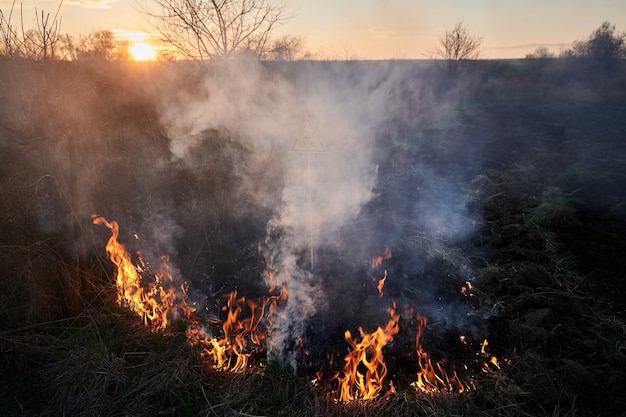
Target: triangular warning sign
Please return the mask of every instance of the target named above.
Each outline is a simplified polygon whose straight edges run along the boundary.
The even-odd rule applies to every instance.
[[[290,151],[301,152],[325,152],[325,149],[321,142],[317,133],[313,127],[308,119],[307,119],[304,124],[303,128],[298,138],[292,147]]]

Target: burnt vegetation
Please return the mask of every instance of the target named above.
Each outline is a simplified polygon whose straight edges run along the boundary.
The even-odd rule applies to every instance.
[[[375,150],[378,169],[374,196],[351,222],[342,227],[338,244],[319,247],[315,273],[322,279],[329,303],[308,322],[298,373],[259,357],[249,372],[238,374],[213,370],[195,347],[187,345],[183,321],[164,333],[149,331],[136,317],[116,304],[113,268],[103,252],[109,231],[91,225],[91,214],[97,213],[120,223],[121,239],[132,253],[150,248],[174,258],[203,318],[214,319],[223,313],[224,295],[233,290],[252,298],[264,294],[262,245],[268,222],[281,202],[283,170],[281,149],[272,150],[260,158],[235,129],[208,129],[194,135],[186,158],[175,158],[161,111],[166,101],[196,94],[201,75],[212,67],[179,62],[138,63],[95,56],[72,61],[32,59],[7,48],[0,60],[0,191],[0,281],[0,415],[186,415],[419,416],[432,415],[551,416],[611,416],[623,413],[626,382],[625,261],[626,241],[626,76],[624,36],[607,23],[558,58],[541,49],[520,61],[459,62],[454,73],[441,74],[435,66],[409,60],[390,63],[328,62],[261,63],[267,73],[288,78],[305,65],[331,73],[338,67],[365,72],[387,65],[408,68],[400,93],[408,92],[416,80],[430,87],[415,94],[398,94],[408,118],[390,114],[376,131]],[[461,394],[418,394],[409,385],[415,362],[401,337],[386,349],[400,352],[389,371],[399,394],[368,401],[340,404],[321,387],[310,384],[319,362],[326,361],[328,374],[341,368],[343,356],[327,357],[325,348],[346,353],[343,332],[351,326],[379,325],[392,297],[400,304],[417,301],[428,321],[423,347],[453,367],[472,362],[471,354],[457,339],[467,329],[476,347],[486,337],[502,368],[472,374],[476,390]],[[476,224],[460,235],[448,231],[457,224],[453,214],[443,215],[442,231],[419,213],[429,206],[445,214],[457,205]],[[443,306],[469,309],[464,321],[451,323]],[[388,246],[394,254],[372,272],[368,263]],[[384,299],[376,291],[376,281],[384,271],[400,280],[388,280]],[[446,194],[452,185],[465,191],[463,200]],[[459,295],[467,279],[473,283],[471,298]],[[358,289],[346,276],[363,277]],[[364,236],[378,238],[375,249]]]

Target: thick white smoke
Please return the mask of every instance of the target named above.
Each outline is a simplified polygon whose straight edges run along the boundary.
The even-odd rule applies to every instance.
[[[181,92],[163,107],[162,123],[169,129],[172,154],[183,160],[202,132],[211,129],[230,131],[251,150],[252,156],[259,164],[278,164],[282,171],[280,201],[267,201],[268,196],[259,191],[255,204],[272,207],[274,215],[268,223],[265,241],[260,243],[259,248],[278,285],[284,284],[288,291],[288,303],[275,322],[268,349],[271,356],[292,365],[295,358],[289,356],[290,347],[304,332],[306,320],[324,303],[321,283],[315,274],[316,248],[337,243],[340,228],[357,217],[362,207],[372,199],[377,177],[377,167],[375,163],[375,140],[382,123],[392,118],[404,117],[400,103],[407,103],[407,80],[416,81],[405,73],[406,67],[389,63],[341,63],[307,62],[286,64],[262,63],[250,56],[238,56],[198,68],[202,74],[191,91]],[[439,212],[433,223],[433,228],[440,229],[442,223],[457,222],[456,214]],[[304,134],[313,142],[314,152],[295,152],[294,147]],[[255,190],[255,178],[243,179],[248,192]]]

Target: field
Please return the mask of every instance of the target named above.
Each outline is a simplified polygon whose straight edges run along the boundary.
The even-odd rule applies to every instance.
[[[586,76],[564,67],[542,72],[521,62],[484,62],[459,74],[444,73],[436,65],[413,61],[263,63],[246,56],[207,64],[82,61],[72,62],[0,61],[0,112],[0,280],[0,414],[10,416],[296,415],[363,416],[483,415],[488,416],[626,416],[626,279],[626,77],[623,72]],[[104,250],[112,230],[94,222],[93,214],[119,223],[119,239],[145,282],[127,291],[136,293],[151,288],[172,289],[178,300],[161,319],[138,317],[138,306],[120,298],[119,272]],[[339,395],[346,353],[386,324],[384,385],[374,400],[352,390],[353,402]],[[252,300],[276,300],[277,311],[259,319],[258,333],[245,338],[246,365],[235,373],[229,364],[218,368],[204,341],[225,336],[227,314],[255,315]],[[449,374],[458,372],[460,382],[429,382],[426,389],[415,389],[423,355]],[[366,373],[364,361],[354,368]]]

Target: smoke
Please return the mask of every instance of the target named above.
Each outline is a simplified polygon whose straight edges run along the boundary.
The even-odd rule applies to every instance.
[[[270,274],[261,274],[271,287],[284,285],[288,292],[288,302],[274,322],[267,349],[270,356],[295,368],[296,353],[293,348],[297,340],[305,335],[309,319],[335,314],[340,302],[352,309],[360,300],[346,300],[346,294],[329,294],[329,274],[324,253],[349,254],[359,262],[378,255],[381,247],[397,238],[403,231],[394,221],[394,213],[411,218],[412,233],[452,241],[468,234],[471,228],[463,191],[451,177],[439,176],[425,167],[412,167],[417,176],[413,185],[380,175],[378,161],[385,160],[394,149],[394,136],[419,124],[422,117],[420,109],[427,113],[436,103],[423,101],[424,89],[411,67],[389,62],[342,62],[261,63],[253,57],[242,55],[202,66],[190,79],[196,80],[191,90],[181,90],[162,107],[162,124],[167,127],[172,156],[182,161],[190,161],[204,131],[224,131],[250,151],[246,166],[233,166],[240,179],[238,185],[254,198],[253,207],[269,207],[272,213],[267,222],[265,236],[257,247]],[[360,284],[364,276],[341,276],[347,287]],[[395,192],[407,199],[394,206]],[[278,167],[279,178],[264,173]],[[379,308],[386,317],[386,305]],[[389,212],[389,220],[381,219]]]

